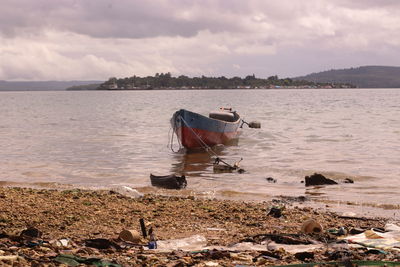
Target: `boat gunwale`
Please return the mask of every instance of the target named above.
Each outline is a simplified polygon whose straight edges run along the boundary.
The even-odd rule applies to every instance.
[[[195,114],[199,116],[212,121],[216,121],[224,123],[232,124],[236,124],[240,123],[241,119],[240,115],[235,111],[233,112],[231,112],[239,118],[236,121],[232,122],[222,120],[218,119],[211,118],[206,116],[199,113],[193,112],[185,109],[181,109],[177,112],[179,112],[181,111],[190,113]]]

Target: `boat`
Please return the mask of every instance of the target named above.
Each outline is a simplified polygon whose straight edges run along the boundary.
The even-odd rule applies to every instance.
[[[207,148],[219,144],[226,144],[230,141],[238,137],[238,130],[242,120],[241,119],[238,113],[230,108],[220,108],[220,110],[214,112],[210,112],[208,117],[185,109],[180,109],[174,113],[171,119],[171,125],[181,145],[187,149],[192,149]]]

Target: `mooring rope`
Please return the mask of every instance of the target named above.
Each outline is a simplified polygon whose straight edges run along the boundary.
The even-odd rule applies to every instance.
[[[215,162],[217,164],[220,162],[224,163],[227,166],[234,169],[237,167],[235,167],[221,159],[212,149],[211,147],[207,145],[195,131],[189,125],[184,119],[182,116],[179,116],[179,117],[190,130],[194,135],[200,142],[200,144],[205,151],[211,156],[215,156],[216,157]]]
[[[174,120],[174,122],[173,127],[171,124],[171,127],[169,131],[168,136],[170,133],[172,128],[173,132],[172,135],[168,142],[167,147],[169,146],[171,150],[171,151],[175,153],[179,151],[182,147],[182,145],[179,139],[180,138],[177,138],[179,146],[179,147],[178,151],[175,151],[173,148],[173,146],[174,134],[178,134],[176,132],[177,127],[176,124],[176,120]]]

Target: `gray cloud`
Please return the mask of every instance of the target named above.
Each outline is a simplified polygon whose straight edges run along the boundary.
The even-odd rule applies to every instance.
[[[5,8],[0,11],[1,19],[0,29],[2,33],[11,36],[26,32],[38,32],[47,28],[73,32],[99,38],[141,38],[161,36],[181,36],[188,37],[196,35],[200,30],[221,31],[229,30],[238,26],[232,16],[238,11],[233,8],[229,11],[221,4],[218,10],[211,2],[203,1],[164,1],[160,0],[150,1],[133,1],[123,0],[119,1],[103,0],[89,0],[85,1],[67,0],[54,1],[50,0],[6,0]]]
[[[204,75],[245,75],[252,73],[264,77],[270,75],[293,76],[335,67],[348,67],[366,64],[383,64],[400,65],[398,54],[400,43],[400,1],[344,0],[333,1],[325,0],[279,0],[274,1],[254,0],[243,1],[237,0],[204,1],[174,0],[169,1],[159,0],[149,1],[113,0],[3,0],[0,12],[0,79],[28,79],[105,79],[111,76],[145,75],[169,71],[175,74]]]

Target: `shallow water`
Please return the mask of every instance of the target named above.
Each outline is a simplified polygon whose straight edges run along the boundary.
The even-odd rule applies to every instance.
[[[35,184],[40,183],[52,183],[71,184],[75,186],[110,187],[117,185],[128,185],[134,187],[146,187],[150,185],[149,173],[163,175],[171,172],[186,173],[189,190],[202,195],[259,199],[272,195],[307,195],[313,198],[364,203],[400,204],[398,195],[400,184],[400,89],[333,89],[329,90],[203,90],[169,91],[93,91],[0,92],[0,181]],[[171,140],[169,120],[175,110],[182,108],[205,114],[222,106],[233,106],[246,121],[261,121],[262,129],[251,129],[244,127],[237,144],[215,148],[216,152],[230,164],[242,158],[241,167],[247,171],[243,174],[213,174],[212,159],[207,153],[196,153],[172,152],[168,145]],[[305,175],[319,172],[339,181],[348,177],[354,180],[355,184],[342,184],[317,188],[306,188],[301,182]],[[278,183],[267,183],[266,177],[276,178]],[[178,150],[177,142],[174,138],[173,149]]]

